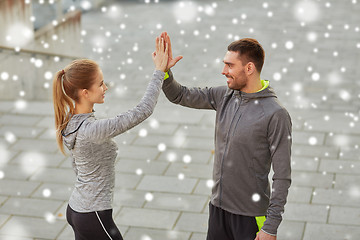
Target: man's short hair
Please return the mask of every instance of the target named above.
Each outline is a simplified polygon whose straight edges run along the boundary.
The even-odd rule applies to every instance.
[[[249,38],[245,38],[238,40],[231,43],[228,47],[228,51],[238,52],[240,60],[242,61],[243,65],[247,64],[249,62],[253,62],[255,66],[257,71],[260,73],[262,69],[264,63],[265,53],[262,47],[259,42],[255,39]]]

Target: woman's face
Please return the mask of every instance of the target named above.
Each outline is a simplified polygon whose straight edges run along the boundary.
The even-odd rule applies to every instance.
[[[103,74],[101,70],[99,69],[97,78],[96,79],[94,83],[88,91],[88,95],[90,102],[95,103],[104,103],[105,93],[107,90],[108,89],[103,79]]]

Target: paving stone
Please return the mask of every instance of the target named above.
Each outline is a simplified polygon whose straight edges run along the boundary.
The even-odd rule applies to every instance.
[[[206,125],[201,124],[199,125],[183,125],[179,126],[179,127],[175,133],[175,135],[185,135],[189,137],[194,137],[209,138],[213,139],[214,137],[215,132],[215,128],[206,126]]]
[[[180,149],[169,149],[164,152],[163,151],[157,159],[159,161],[175,162],[179,162],[184,161],[184,157],[187,158],[190,156],[192,164],[193,163],[208,163],[211,158],[212,160],[213,156],[212,151],[206,150],[200,150]]]
[[[57,238],[59,240],[64,240],[75,239],[75,236],[73,230],[69,224],[67,224],[67,226],[65,228]]]
[[[196,232],[205,233],[207,232],[208,224],[208,214],[192,213],[182,213],[175,227],[175,230]]]
[[[60,161],[59,168],[73,169],[71,157],[69,155],[68,157],[61,162]]]
[[[319,159],[318,158],[300,157],[292,157],[291,165],[292,169],[292,170],[299,171],[317,171],[319,163]]]
[[[11,161],[11,159],[18,154],[18,151],[11,151],[7,149],[6,148],[0,141],[0,156],[1,154],[0,163],[0,167],[2,167],[4,166]]]
[[[0,236],[6,236],[5,240],[9,236],[14,237],[14,239],[19,239],[23,240],[28,239],[25,237],[29,237],[29,239],[37,238],[50,239],[55,239],[56,237],[61,231],[64,228],[65,224],[63,221],[56,221],[52,223],[47,222],[44,218],[40,218],[17,216],[13,216],[0,230]],[[46,231],[43,230],[46,229]]]
[[[137,170],[140,169],[142,173],[140,174],[161,175],[164,173],[166,168],[168,167],[169,163],[154,161],[138,160],[134,160],[120,159],[116,164],[116,172],[129,173],[136,173]]]
[[[68,205],[68,200],[64,201],[63,200],[61,205],[54,214],[54,217],[55,215],[57,220],[61,220],[67,222],[66,217],[66,213]]]
[[[330,173],[336,173],[347,174],[345,173],[352,174],[360,174],[360,165],[359,161],[334,160],[322,159],[320,163],[319,171],[324,171]]]
[[[348,134],[334,134],[331,136],[327,136],[326,140],[326,144],[328,145],[337,146],[354,146],[359,144],[360,140],[360,136],[356,136]]]
[[[33,238],[21,237],[16,236],[12,235],[6,235],[0,234],[0,237],[4,238],[2,239],[11,240],[33,240]]]
[[[160,193],[154,192],[152,201],[146,201],[145,208],[157,209],[172,210],[182,211],[189,212],[201,212],[208,203],[208,197],[204,196],[194,195],[181,194],[177,194]]]
[[[313,189],[312,187],[307,187],[291,186],[288,195],[288,199],[287,197],[288,202],[296,202],[305,203],[309,203],[312,195]]]
[[[329,224],[316,223],[310,222],[311,223],[307,223],[304,234],[303,240],[311,240],[315,239],[324,240],[337,240],[341,239],[348,240],[355,239],[359,236],[360,232],[360,227],[339,225]]]
[[[193,233],[190,239],[191,240],[201,240],[206,239],[207,234],[203,233]]]
[[[42,118],[38,116],[29,116],[15,115],[7,114],[5,115],[0,116],[0,124],[3,124],[15,126],[35,126],[37,122]]]
[[[192,137],[186,139],[182,147],[182,148],[191,149],[199,149],[204,150],[213,151],[215,147],[213,138],[204,138]]]
[[[163,192],[168,192],[173,193],[171,192],[182,193],[191,193],[193,190],[197,181],[196,179],[187,178],[180,180],[181,179],[175,177],[159,176],[154,176],[146,175],[148,176],[144,176],[144,177],[140,183],[137,188],[139,190],[156,191]]]
[[[285,211],[283,217],[283,218],[287,220],[296,221],[326,223],[329,209],[328,210],[326,205],[317,205],[313,204],[295,203],[297,204],[291,203],[287,203],[285,207]]]
[[[3,167],[0,167],[0,169],[3,173],[4,175],[3,179],[8,179],[27,180],[37,169],[37,167],[31,167],[27,168],[23,166],[19,165],[11,165],[9,164]]]
[[[294,144],[302,144],[306,145],[310,143],[309,142],[311,139],[312,141],[316,140],[316,144],[314,145],[323,145],[325,141],[325,135],[324,133],[310,132],[305,132],[293,131],[292,134],[292,139]]]
[[[166,231],[162,230],[150,229],[146,228],[130,227],[129,231],[128,231],[124,237],[125,239],[129,240],[152,239],[156,240],[155,239],[184,240],[188,240],[190,235],[190,232],[185,232],[170,230]]]
[[[146,200],[145,199],[146,191],[142,191],[127,189],[123,189],[125,188],[120,189],[116,188],[114,191],[114,198],[113,203],[114,209],[117,208],[125,206],[128,207],[137,207],[139,208],[143,206]]]
[[[313,146],[301,145],[293,144],[292,149],[292,156],[309,157],[328,158],[337,158],[339,150],[333,147],[327,146]]]
[[[54,128],[55,130],[55,120],[53,116],[49,117],[51,116],[45,116],[40,119],[42,120],[39,120],[36,124],[37,127],[48,128]]]
[[[39,182],[27,181],[15,180],[11,180],[4,179],[0,180],[0,194],[3,196],[24,196],[22,197],[28,196],[36,189],[37,189],[40,184]]]
[[[74,171],[71,169],[67,169],[51,168],[49,167],[45,169],[40,169],[40,171],[38,171],[29,179],[32,181],[40,181],[50,183],[58,183],[73,184],[75,181],[76,176],[75,175]]]
[[[0,104],[0,112],[5,113],[5,112],[9,112],[13,107],[13,101],[1,101]]]
[[[327,113],[322,116],[328,116],[330,120],[329,121],[323,120],[319,121],[318,119],[314,119],[308,120],[308,124],[318,131],[326,132],[341,133],[348,133],[352,134],[356,133],[359,134],[360,132],[360,127],[357,123],[354,128],[349,125],[352,120],[351,118],[342,113],[337,113],[325,112]],[[334,126],[342,126],[338,128],[334,128]],[[348,110],[343,110],[344,112]]]
[[[327,174],[308,172],[297,172],[293,171],[292,174],[292,185],[295,186],[310,187],[314,187],[331,188],[334,180],[334,175],[329,173]]]
[[[138,135],[140,130],[145,129],[148,135],[174,135],[174,134],[179,127],[179,124],[173,123],[160,122],[155,118],[152,116],[143,122],[145,123],[134,127],[131,131],[132,133],[136,133],[136,135]],[[158,109],[156,110],[160,110],[162,109]]]
[[[168,176],[177,176],[180,174],[184,174],[186,178],[187,177],[196,178],[211,179],[212,177],[212,166],[208,165],[193,163],[189,162],[191,163],[185,164],[187,163],[172,163],[170,166],[166,171],[165,175]]]
[[[201,110],[201,111],[194,109],[189,108],[185,108],[186,110],[184,111],[182,106],[176,105],[173,104],[171,107],[163,107],[161,112],[157,112],[152,116],[156,119],[161,122],[170,123],[192,124],[196,124],[200,122],[202,118],[205,111],[206,110]]]
[[[351,207],[335,206],[331,206],[329,220],[329,224],[334,224],[355,225],[360,226],[360,209],[357,207]]]
[[[303,222],[299,222],[283,220],[280,225],[278,229],[277,236],[278,239],[287,240],[302,240],[302,237],[305,226],[305,223]]]
[[[356,207],[360,207],[360,196],[359,192],[360,188],[356,187],[358,186],[353,186],[352,188],[344,189],[327,189],[317,188],[315,189],[316,195],[313,196],[312,202],[316,204],[323,204],[334,205],[343,206]]]
[[[35,151],[33,150],[49,153],[55,153],[56,149],[57,151],[57,146],[55,140],[54,142],[52,141],[29,139],[19,139],[11,148],[12,150],[27,151]]]
[[[159,153],[158,149],[153,147],[144,147],[125,145],[118,145],[119,150],[118,153],[118,158],[123,159],[121,158],[128,159],[136,159],[145,160],[149,159],[152,160],[156,158],[156,157]]]
[[[334,184],[335,189],[349,190],[354,192],[355,195],[358,195],[355,193],[359,191],[359,189],[360,176],[356,175],[337,174],[336,173],[335,186]],[[356,190],[357,188],[358,190]]]
[[[116,217],[116,222],[122,225],[128,226],[141,227],[145,227],[159,229],[168,229],[168,230],[172,229],[179,215],[179,212],[173,211],[156,210],[148,209],[136,208],[132,208],[124,207]],[[156,221],[153,220],[156,219]]]
[[[14,134],[17,139],[22,138],[35,138],[41,134],[44,130],[43,128],[34,127],[16,126],[5,126],[7,125],[0,127],[0,136],[5,136],[5,134],[10,133]]]
[[[151,135],[153,136],[148,136],[144,138],[138,138],[134,141],[134,145],[137,146],[139,146],[139,149],[141,149],[141,146],[149,146],[153,147],[157,149],[158,145],[162,143],[163,145],[164,143],[167,147],[174,148],[178,148],[182,146],[186,140],[187,139],[186,136],[180,136],[182,135],[176,136],[169,136]]]
[[[27,216],[44,217],[46,213],[50,212],[51,213],[55,212],[57,208],[59,208],[62,203],[62,201],[37,199],[23,198],[12,197],[8,200],[1,206],[0,211],[2,213],[23,216]]]
[[[359,147],[356,148],[342,147],[340,152],[339,155],[339,159],[344,160],[355,160],[359,161],[360,159],[360,151]]]
[[[12,110],[12,113],[19,113],[27,115],[32,115],[36,114],[37,115],[44,116],[53,115],[54,113],[54,109],[52,104],[50,103],[52,102],[40,102],[30,101],[32,102],[27,102],[27,107],[23,109],[16,109],[16,108]]]
[[[194,193],[195,194],[210,196],[211,194],[211,187],[208,186],[208,181],[213,179],[208,179],[210,180],[200,180],[196,186]]]
[[[8,199],[8,197],[0,196],[0,205]]]
[[[44,183],[30,196],[33,197],[42,199],[61,200],[67,201],[69,198],[73,189],[73,184],[62,184],[48,183]]]
[[[134,174],[116,173],[115,178],[115,188],[120,188],[133,189],[137,186],[139,182],[142,177]]]
[[[128,131],[124,133],[119,135],[112,139],[117,143],[118,146],[125,146],[132,145],[137,138],[139,137],[138,134],[132,132],[132,131]]]
[[[56,139],[56,131],[54,127],[50,127],[52,128],[46,129],[39,137],[39,139],[44,140],[50,140],[54,141],[52,140]]]
[[[18,165],[25,168],[31,168],[46,167],[54,167],[59,166],[62,161],[64,160],[65,156],[59,153],[53,154],[55,153],[46,153],[38,151],[37,152],[34,148],[32,151],[23,151],[14,158],[11,162],[11,164]]]
[[[117,224],[117,226],[119,230],[122,235],[123,237],[125,233],[126,234],[129,230],[130,228],[129,226],[121,225],[119,225],[114,219],[116,226]]]
[[[0,226],[2,226],[10,217],[10,215],[4,214],[0,214]]]

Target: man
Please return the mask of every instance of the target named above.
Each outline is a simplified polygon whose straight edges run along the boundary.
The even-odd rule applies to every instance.
[[[227,79],[227,86],[207,88],[188,88],[177,83],[169,69],[177,63],[182,57],[172,58],[171,44],[169,36],[164,31],[161,35],[169,45],[168,78],[164,81],[163,90],[167,98],[173,103],[188,107],[200,109],[214,109],[216,113],[215,140],[215,156],[213,174],[214,185],[209,206],[209,220],[207,240],[275,240],[278,227],[282,219],[282,215],[291,181],[291,120],[287,111],[279,102],[268,81],[261,80],[260,75],[264,61],[264,50],[257,40],[248,38],[239,40],[230,44],[224,58],[224,67],[222,73]],[[274,171],[272,189],[271,193],[268,179],[271,163]]]

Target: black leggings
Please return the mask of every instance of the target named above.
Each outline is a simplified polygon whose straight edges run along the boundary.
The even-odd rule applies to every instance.
[[[122,236],[120,232],[114,222],[112,216],[112,209],[102,211],[98,211],[86,213],[81,213],[74,211],[68,204],[66,216],[68,222],[72,227],[74,231],[75,235],[75,240],[123,240]]]

